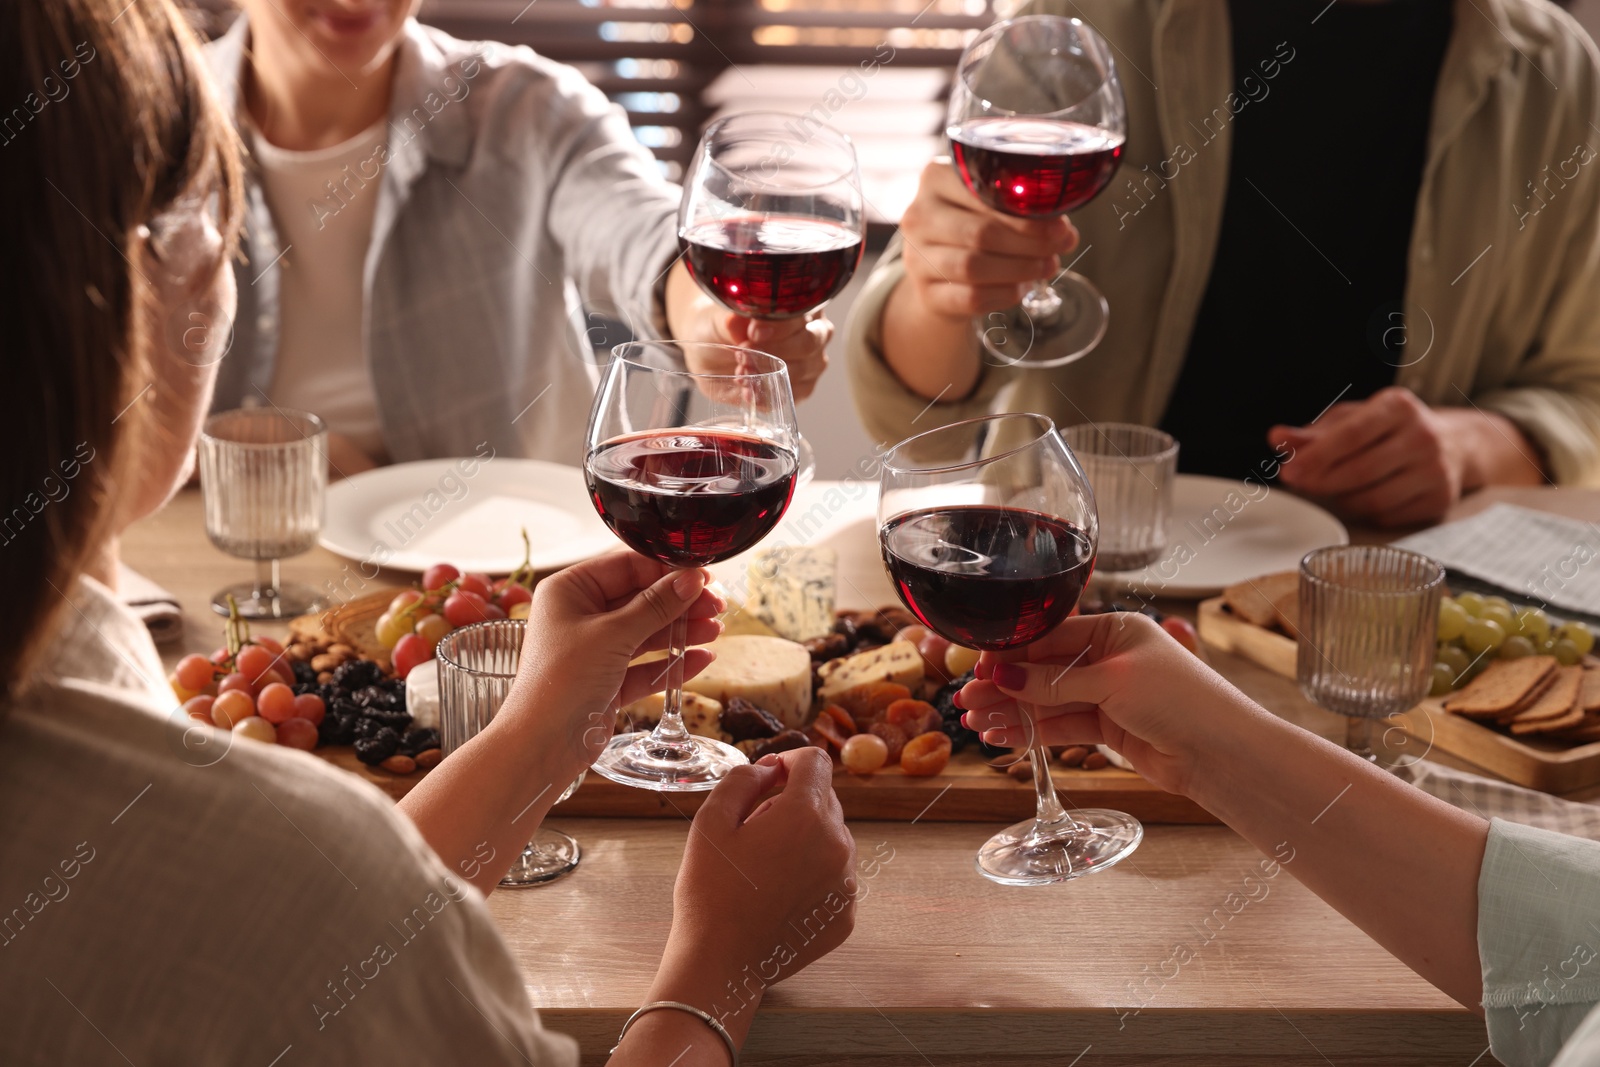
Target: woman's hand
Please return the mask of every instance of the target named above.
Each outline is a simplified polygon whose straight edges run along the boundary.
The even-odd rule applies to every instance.
[[[669,624],[680,615],[688,618],[688,644],[697,645],[712,641],[723,628],[714,616],[727,604],[706,587],[710,576],[701,569],[675,570],[627,550],[608,554],[571,566],[544,579],[535,588],[516,682],[507,702],[507,710],[523,706],[544,743],[561,752],[574,777],[594,760],[611,737],[617,709],[665,686],[665,660],[630,667],[630,661],[644,652],[667,648]],[[686,650],[684,678],[693,677],[712,661],[713,653],[700,647]]]
[[[839,946],[854,928],[855,846],[832,786],[833,763],[821,750],[807,747],[765,757],[755,765],[737,767],[717,786],[695,816],[674,891],[674,921],[662,965],[649,999],[679,999],[712,1013],[740,1040],[766,988],[798,971]],[[775,788],[783,791],[763,802],[762,797]]]
[[[808,317],[773,321],[748,319],[734,315],[706,295],[689,274],[687,268],[680,260],[669,273],[666,288],[668,326],[674,340],[743,346],[783,359],[788,368],[792,393],[797,403],[810,395],[828,364],[826,349],[835,328],[820,310]],[[690,371],[719,372],[720,368],[689,366]]]
[[[1027,650],[1029,662],[1005,661],[990,652],[980,657],[976,678],[957,694],[958,705],[967,710],[962,720],[991,744],[1017,746],[1032,742],[1034,721],[1045,745],[1106,744],[1127,758],[1144,776],[1163,789],[1187,796],[1196,762],[1227,721],[1260,711],[1243,695],[1184,648],[1151,619],[1135,612],[1072,617]],[[1018,708],[1018,699],[1033,705],[1033,721]]]

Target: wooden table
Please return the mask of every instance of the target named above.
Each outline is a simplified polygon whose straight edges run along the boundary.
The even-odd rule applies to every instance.
[[[852,823],[862,859],[877,859],[852,939],[842,949],[770,992],[745,1050],[745,1063],[817,1064],[859,1058],[874,1064],[1082,1063],[1206,1064],[1489,1064],[1482,1022],[1412,973],[1285,873],[1263,879],[1257,851],[1225,827],[1150,826],[1138,853],[1113,870],[1057,889],[1009,889],[985,881],[973,869],[974,850],[996,828],[983,823]],[[646,992],[668,930],[672,884],[688,825],[666,820],[557,819],[554,823],[579,838],[586,855],[573,876],[533,892],[497,891],[489,904],[549,1025],[579,1037],[588,1062],[601,1063],[621,1023]],[[221,631],[207,604],[212,591],[248,576],[249,564],[220,554],[204,539],[198,494],[190,490],[124,538],[124,559],[180,596],[185,609],[186,635],[167,655],[213,648]],[[841,605],[863,608],[892,598],[875,553],[869,508],[842,493],[828,506],[824,482],[797,501],[795,515],[827,513],[805,530],[841,548]],[[1339,737],[1343,721],[1306,704],[1291,682],[1232,657],[1212,656],[1213,665],[1263,705],[1326,736]],[[356,567],[319,549],[284,564],[284,576],[355,596],[410,579],[403,575],[362,576]],[[1600,493],[1545,489],[1487,493],[1462,505],[1464,515],[1499,498],[1584,518],[1600,517]]]

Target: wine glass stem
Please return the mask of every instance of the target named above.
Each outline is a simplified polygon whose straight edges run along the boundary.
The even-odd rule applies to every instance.
[[[1050,754],[1035,726],[1033,744],[1031,748],[1032,767],[1037,798],[1036,821],[1041,827],[1074,827],[1074,822],[1061,803],[1052,781],[1049,766]],[[1034,721],[1035,715],[1032,705],[1021,702],[1019,706],[1030,721]]]
[[[1346,748],[1364,759],[1375,761],[1376,755],[1372,747],[1371,730],[1372,720],[1365,717],[1347,717]]]
[[[1021,303],[1022,309],[1035,319],[1048,319],[1060,309],[1063,299],[1052,287],[1049,279],[1038,279],[1022,298]]]
[[[681,707],[684,675],[683,664],[687,638],[687,616],[680,615],[670,624],[666,681],[661,719],[651,735],[652,741],[674,744],[689,743],[690,736],[683,723]]]
[[[256,600],[269,600],[277,598],[280,581],[280,561],[275,558],[270,560],[257,560],[254,587],[254,596]]]

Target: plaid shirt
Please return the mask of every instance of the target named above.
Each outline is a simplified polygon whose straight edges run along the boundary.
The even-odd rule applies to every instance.
[[[399,47],[386,144],[330,191],[326,212],[375,183],[378,198],[364,273],[363,332],[388,454],[396,462],[476,453],[485,441],[499,454],[579,464],[597,372],[592,348],[620,340],[603,336],[602,317],[627,323],[640,336],[663,336],[662,284],[676,250],[675,218],[680,191],[662,178],[652,157],[632,136],[625,115],[575,71],[521,47],[461,42],[411,19]],[[279,241],[261,187],[253,178],[248,187],[247,231],[242,258],[235,266],[239,297],[233,345],[221,368],[214,403],[216,411],[267,401],[277,355]],[[207,49],[225,106],[235,112],[249,29],[244,17]]]

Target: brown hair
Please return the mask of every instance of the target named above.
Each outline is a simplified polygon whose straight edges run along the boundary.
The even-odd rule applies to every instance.
[[[0,203],[9,216],[0,265],[0,348],[6,411],[0,422],[0,580],[6,610],[0,612],[0,699],[13,697],[25,684],[78,575],[115,529],[117,485],[128,485],[143,434],[156,432],[134,402],[156,377],[140,321],[155,305],[143,226],[187,194],[213,197],[230,247],[241,212],[237,146],[228,117],[214,98],[195,39],[169,0],[8,0],[0,6]]]

